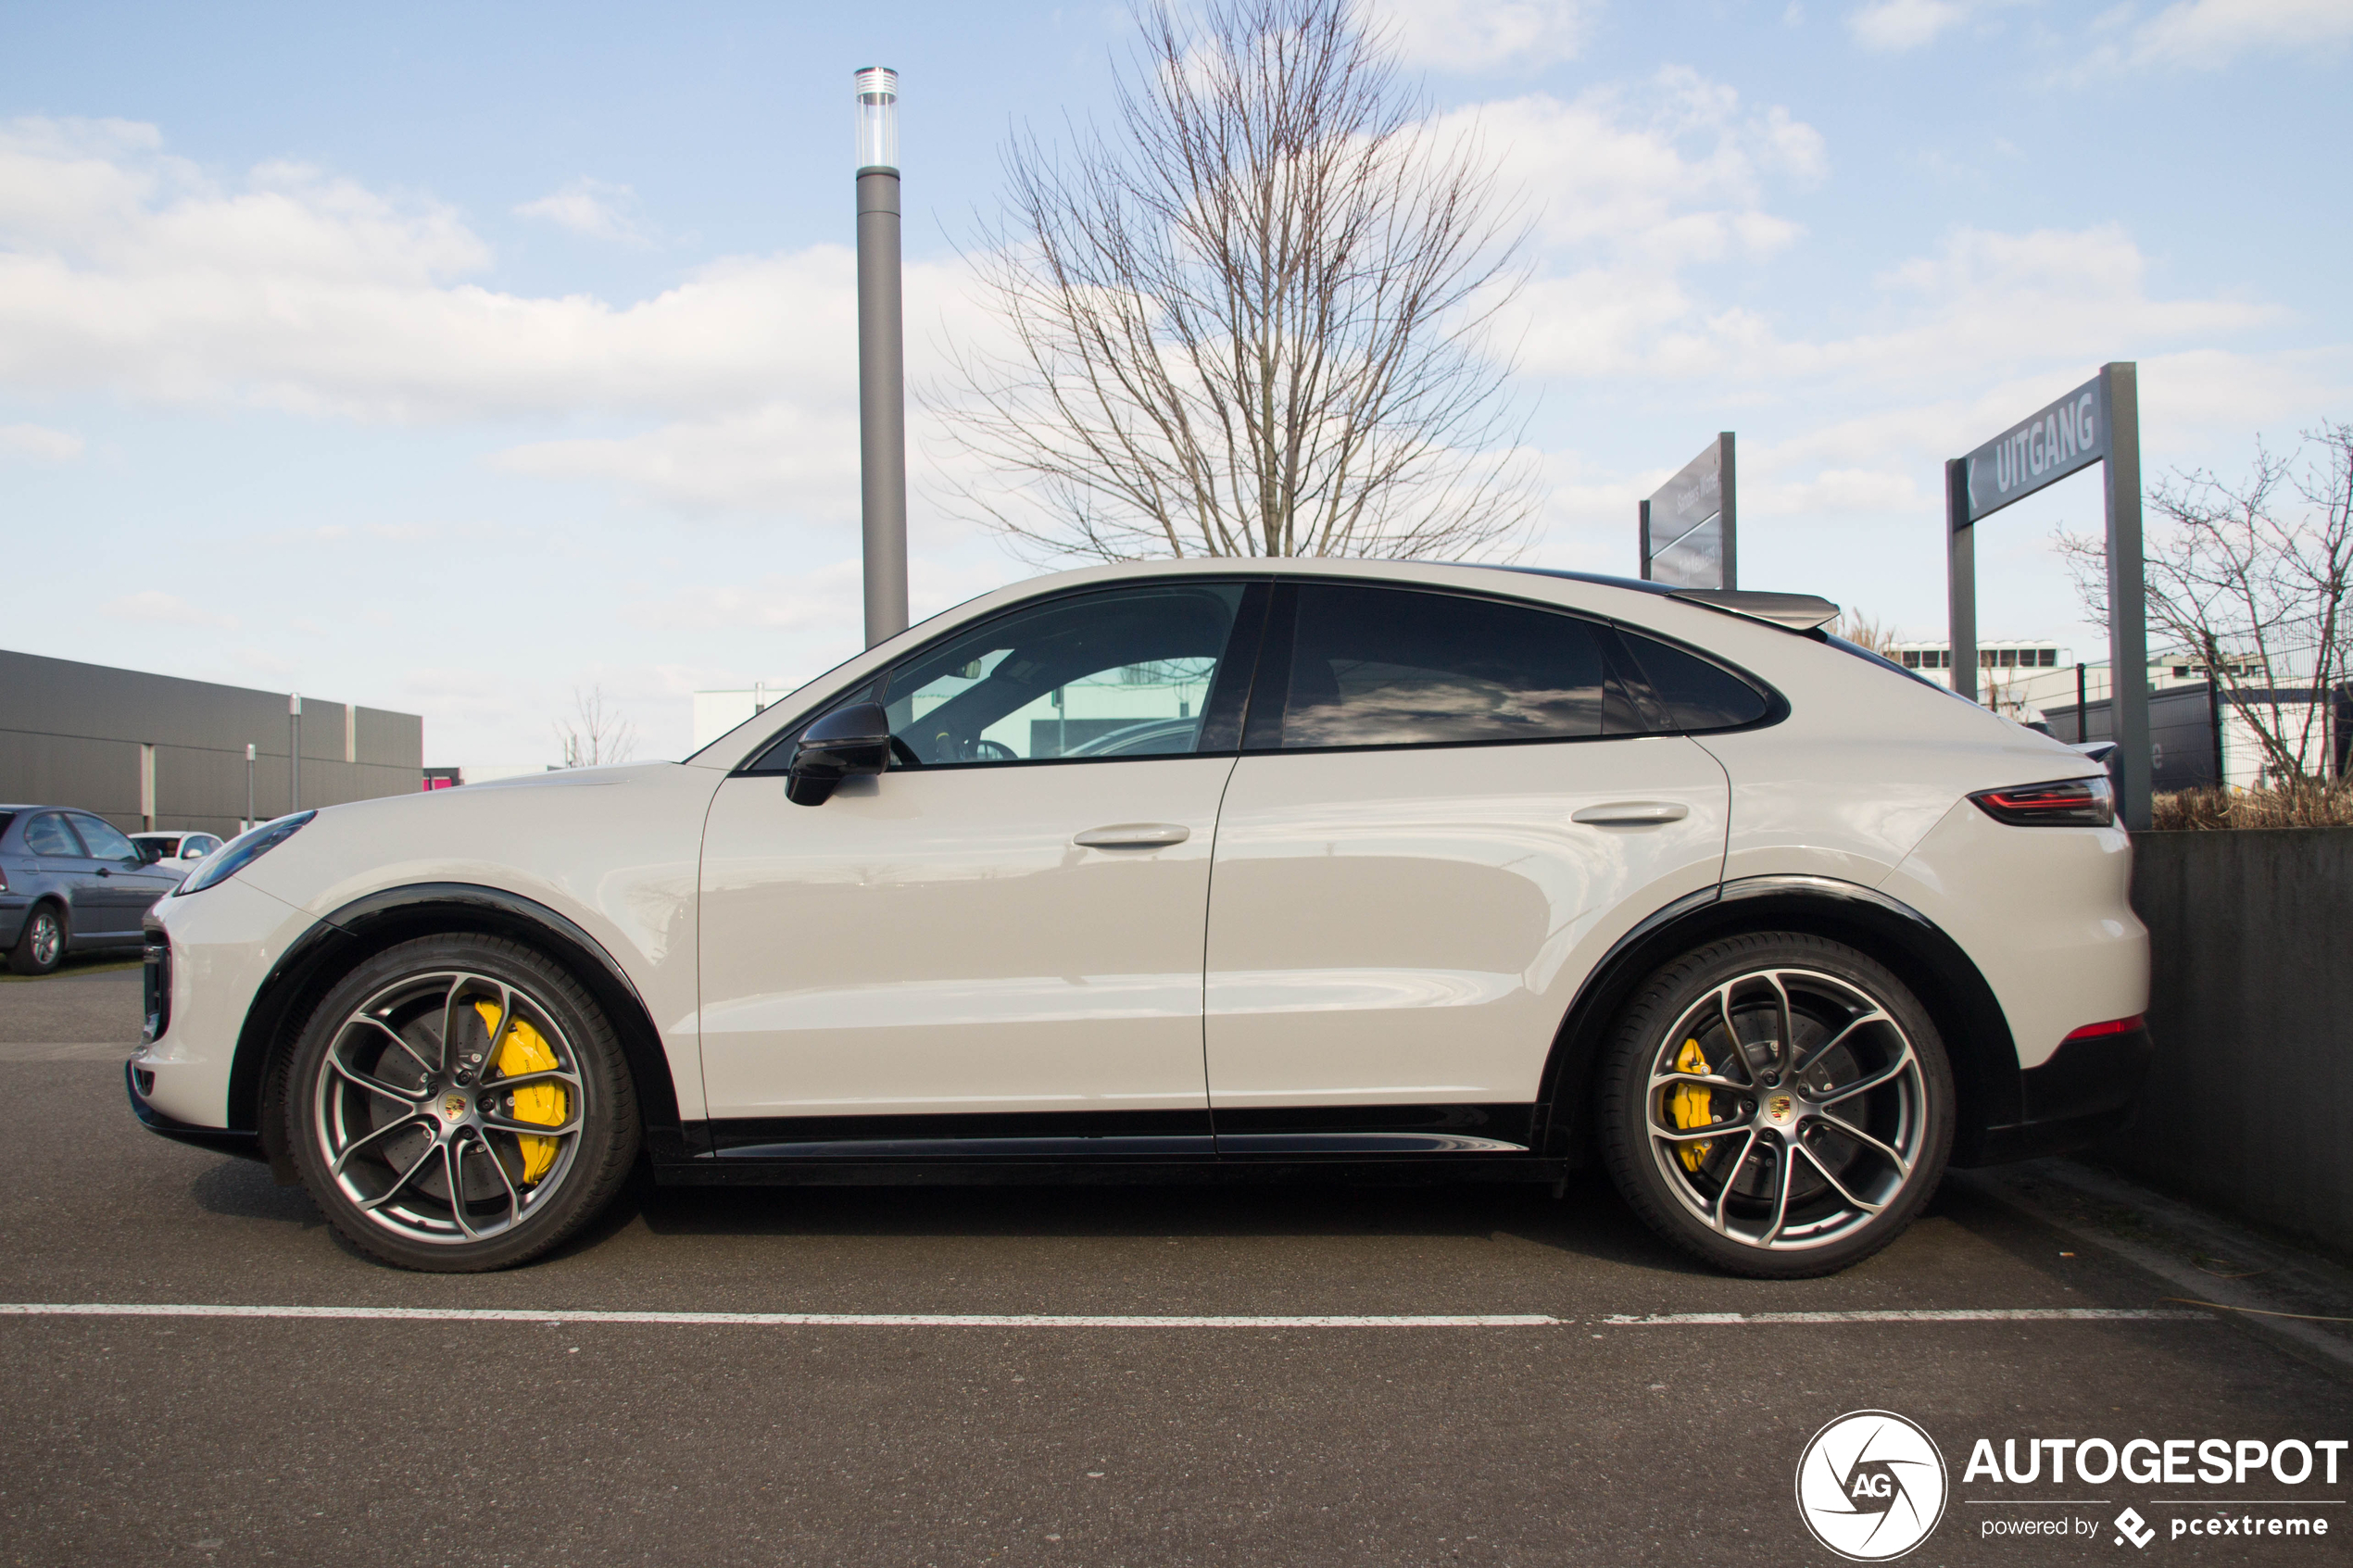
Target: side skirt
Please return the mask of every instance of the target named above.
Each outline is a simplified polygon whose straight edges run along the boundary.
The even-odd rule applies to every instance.
[[[1552,1181],[1561,1174],[1561,1161],[1540,1159],[1532,1150],[1533,1107],[1525,1104],[1272,1108],[1171,1110],[723,1119],[690,1127],[686,1144],[711,1151],[693,1158],[656,1160],[657,1180],[678,1185],[966,1185],[977,1183],[1210,1183],[1329,1179],[1356,1182]]]

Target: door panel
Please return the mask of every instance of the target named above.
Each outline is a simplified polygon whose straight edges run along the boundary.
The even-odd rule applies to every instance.
[[[1719,880],[1730,795],[1724,772],[1700,746],[1680,736],[1644,736],[1529,745],[1246,754],[1236,767],[1220,813],[1208,935],[1205,1037],[1213,1106],[1220,1112],[1274,1107],[1525,1104],[1533,1100],[1555,1032],[1586,972],[1617,937],[1655,909]],[[1579,812],[1625,820],[1577,822]]]
[[[708,822],[702,882],[701,1035],[710,1112],[715,1119],[1161,1110],[1207,1115],[1200,1022],[1202,955],[1217,800],[1234,764],[1230,755],[901,771],[849,782],[822,808],[789,805],[778,776],[736,776],[721,787]],[[1140,825],[1159,831],[1109,834],[1100,848],[1075,842],[1091,830]]]
[[[89,857],[62,813],[49,812],[37,815],[29,822],[22,835],[27,851],[38,857],[41,872],[53,888],[64,894],[69,907],[68,930],[69,944],[108,939],[118,929],[119,909],[109,905],[107,880],[98,877],[99,862]]]
[[[82,908],[103,910],[104,932],[118,935],[136,935],[141,931],[144,916],[156,900],[175,887],[179,880],[145,863],[128,836],[101,819],[77,811],[68,816],[91,855],[88,897]]]

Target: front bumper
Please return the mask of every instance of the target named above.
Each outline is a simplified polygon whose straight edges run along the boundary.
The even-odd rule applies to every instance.
[[[240,875],[191,897],[166,897],[148,914],[150,1038],[132,1057],[134,1102],[146,1124],[165,1132],[146,1112],[151,1111],[173,1127],[233,1134],[252,1127],[252,1108],[233,1106],[230,1088],[248,1013],[264,979],[293,942],[318,922],[299,909],[257,889]]]
[[[1993,1164],[2042,1157],[2085,1147],[2121,1128],[2132,1119],[2153,1057],[2153,1043],[2145,1026],[2116,1034],[2089,1036],[2066,1042],[2041,1065],[2020,1073],[2022,1118],[2016,1123],[1987,1128],[1971,1164]]]
[[[258,1132],[195,1126],[177,1120],[152,1107],[142,1095],[141,1071],[135,1061],[125,1061],[126,1087],[132,1110],[144,1126],[161,1136],[194,1147],[259,1160],[265,1160]],[[153,1073],[145,1074],[152,1087]]]

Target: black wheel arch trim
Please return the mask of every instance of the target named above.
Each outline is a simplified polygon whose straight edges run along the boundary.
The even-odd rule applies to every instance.
[[[2023,1095],[2014,1039],[1993,989],[1962,948],[1927,916],[1898,899],[1859,884],[1820,875],[1767,873],[1698,889],[1656,909],[1613,944],[1584,981],[1556,1035],[1537,1098],[1544,1119],[1537,1146],[1545,1156],[1581,1164],[1594,1149],[1592,1081],[1610,1025],[1644,979],[1680,954],[1717,938],[1759,929],[1792,930],[1843,942],[1883,962],[1919,996],[1944,1035],[1959,1099],[1952,1164],[1969,1166],[2000,1155],[1987,1146],[1986,1130],[2019,1123]]]
[[[294,1033],[338,977],[361,959],[410,937],[458,933],[507,936],[540,948],[570,970],[596,998],[612,1022],[634,1079],[647,1148],[661,1160],[699,1154],[682,1122],[671,1069],[649,1010],[635,984],[604,946],[570,918],[535,900],[497,887],[463,883],[427,883],[383,889],[345,904],[305,931],[278,960],[258,989],[240,1033],[229,1085],[229,1115],[242,1124],[258,1128],[263,1151],[282,1185],[296,1181],[290,1152],[282,1147],[283,1074],[276,1070],[294,1044]]]

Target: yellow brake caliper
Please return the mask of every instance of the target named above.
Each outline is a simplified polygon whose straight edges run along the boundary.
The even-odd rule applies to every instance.
[[[496,1054],[494,1062],[500,1075],[510,1076],[553,1069],[560,1065],[554,1051],[533,1026],[519,1020],[511,1023]],[[510,1090],[510,1114],[517,1121],[549,1126],[561,1125],[569,1113],[565,1088],[556,1082],[543,1081]],[[522,1181],[535,1184],[552,1167],[560,1144],[556,1137],[516,1135],[523,1163]],[[487,1030],[497,1029],[500,1011],[493,1003],[476,1002],[476,1009]]]
[[[1668,1096],[1667,1106],[1679,1130],[1705,1125],[1712,1122],[1712,1089],[1702,1085],[1686,1083],[1677,1085]],[[1676,1060],[1675,1071],[1706,1075],[1711,1069],[1695,1038],[1686,1039]],[[1677,1153],[1688,1171],[1696,1173],[1713,1148],[1712,1141],[1679,1144]]]

